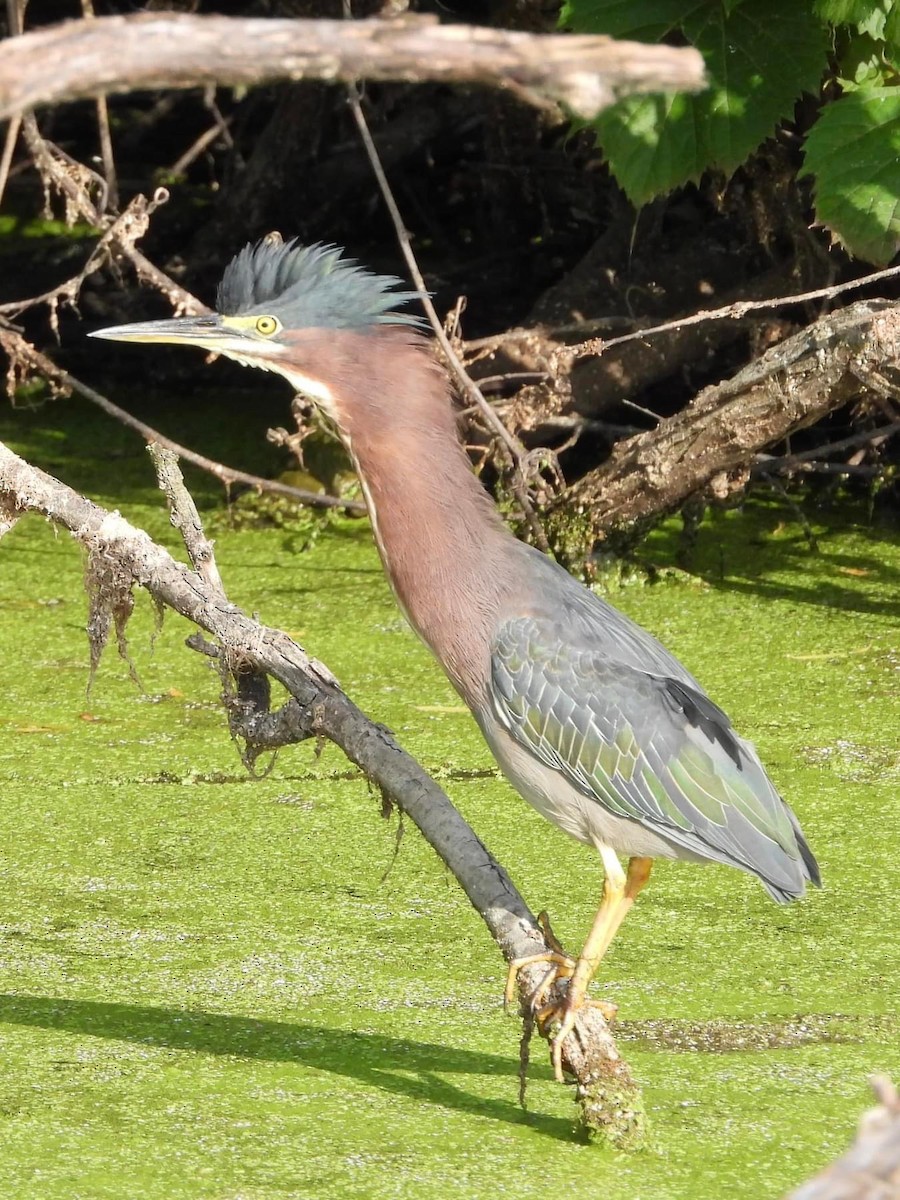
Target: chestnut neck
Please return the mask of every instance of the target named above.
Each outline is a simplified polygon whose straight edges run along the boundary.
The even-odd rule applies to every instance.
[[[380,329],[374,369],[363,379],[346,377],[332,388],[335,420],[359,474],[380,554],[395,595],[413,627],[438,658],[457,690],[471,703],[484,702],[490,669],[490,646],[503,602],[514,588],[510,545],[516,546],[493,503],[474,474],[459,439],[444,370],[433,360],[427,343],[404,329]]]

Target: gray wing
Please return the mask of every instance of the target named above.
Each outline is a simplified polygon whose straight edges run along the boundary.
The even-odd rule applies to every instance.
[[[735,735],[728,718],[653,637],[585,590],[585,595],[602,607],[592,619],[573,610],[567,623],[549,617],[518,617],[501,624],[492,648],[491,692],[496,717],[518,742],[613,814],[641,823],[673,843],[708,859],[729,863],[757,875],[776,900],[785,901],[803,893],[805,878],[818,882],[817,868],[794,817],[769,780],[752,747]],[[648,661],[649,669],[639,669],[634,660]],[[674,662],[679,676],[664,670]],[[616,617],[611,633],[609,613]]]

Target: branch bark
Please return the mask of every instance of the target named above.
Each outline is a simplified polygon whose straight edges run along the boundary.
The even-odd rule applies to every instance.
[[[786,1200],[896,1200],[900,1193],[900,1097],[888,1077],[875,1075],[869,1079],[880,1105],[866,1112],[860,1122],[856,1140],[844,1155],[811,1180],[792,1193]]]
[[[607,462],[561,494],[552,504],[547,525],[564,560],[584,563],[598,541],[615,548],[631,543],[648,522],[676,509],[689,497],[705,490],[720,498],[745,486],[756,453],[847,403],[866,388],[866,380],[900,359],[900,308],[887,300],[860,301],[824,318],[776,346],[725,383],[704,389],[686,408],[649,431],[617,443]]]
[[[175,609],[218,640],[218,647],[192,640],[193,647],[215,656],[234,683],[227,707],[232,732],[245,739],[251,754],[307,738],[324,736],[338,744],[385,795],[409,816],[458,880],[507,960],[545,951],[543,933],[509,877],[435,783],[383,727],[372,722],[345,696],[329,671],[282,632],[259,624],[229,602],[215,572],[190,570],[117,513],[107,511],[28,463],[0,443],[0,531],[24,512],[35,511],[68,529],[87,550],[94,575],[106,570],[116,587],[106,589],[122,609],[122,591],[135,583],[145,588],[156,602]],[[586,1006],[563,1049],[563,1064],[576,1077],[584,1125],[617,1146],[635,1147],[643,1143],[644,1125],[640,1093],[599,1011]],[[540,983],[546,968],[536,964],[519,972],[523,1004]],[[293,697],[279,711],[268,712],[268,676],[277,679]],[[161,483],[173,504],[172,460],[164,455]],[[200,568],[208,560],[196,529],[189,536],[189,545]],[[180,527],[195,526],[189,507],[177,515]],[[125,653],[124,638],[117,622],[120,652]]]
[[[240,86],[303,79],[350,82],[358,78],[414,82],[426,80],[505,87],[532,103],[562,102],[578,115],[588,118],[626,94],[660,90],[695,91],[704,85],[702,57],[694,49],[621,42],[603,36],[547,35],[465,25],[438,25],[431,17],[356,21],[267,19],[146,13],[70,22],[8,40],[0,48],[0,119],[44,104],[140,89]]]

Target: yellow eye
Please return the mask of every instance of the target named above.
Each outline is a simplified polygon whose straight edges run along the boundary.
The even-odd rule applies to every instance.
[[[259,317],[256,322],[256,331],[263,336],[273,336],[281,327],[280,322],[273,316],[264,315]]]

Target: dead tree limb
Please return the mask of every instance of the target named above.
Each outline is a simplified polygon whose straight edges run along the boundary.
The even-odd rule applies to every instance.
[[[813,1179],[792,1193],[786,1200],[896,1200],[900,1195],[900,1097],[887,1076],[877,1075],[869,1078],[880,1106],[866,1112],[861,1119],[856,1140],[847,1152]]]
[[[242,86],[302,79],[349,82],[358,79],[418,82],[425,80],[505,87],[532,103],[562,102],[579,116],[590,117],[622,96],[645,91],[693,91],[703,87],[703,62],[697,50],[616,41],[605,36],[537,34],[467,25],[439,25],[429,16],[389,20],[295,20],[198,16],[156,12],[69,22],[8,40],[0,48],[0,117],[5,118],[48,103],[144,89]]]
[[[228,707],[231,730],[253,747],[271,748],[322,735],[338,744],[384,794],[407,814],[453,873],[508,961],[546,950],[542,932],[509,877],[435,783],[385,728],[370,721],[340,689],[330,672],[280,631],[261,625],[229,602],[215,572],[190,570],[117,513],[107,511],[27,463],[0,442],[0,529],[9,527],[20,514],[33,510],[69,530],[87,551],[94,575],[105,571],[121,653],[126,653],[119,616],[134,583],[145,588],[157,604],[171,607],[217,639],[218,645],[193,645],[213,655],[238,683],[242,674],[276,678],[292,697],[277,713],[268,712],[268,688],[238,689]],[[587,1006],[563,1048],[563,1063],[577,1081],[584,1125],[618,1146],[640,1146],[645,1132],[640,1093],[598,1010]],[[164,455],[161,483],[172,504],[181,508],[176,521],[182,529],[197,522],[171,482],[172,459]],[[541,982],[546,968],[536,965],[520,971],[521,998],[527,999]],[[195,531],[188,541],[199,567],[207,560]]]
[[[860,301],[824,318],[776,346],[724,383],[704,389],[687,407],[652,430],[617,443],[606,462],[553,500],[548,517],[556,547],[565,561],[584,563],[598,541],[615,550],[631,544],[650,522],[678,508],[688,497],[705,491],[720,499],[746,485],[755,454],[852,400],[867,388],[867,379],[900,360],[900,308],[887,300]]]

